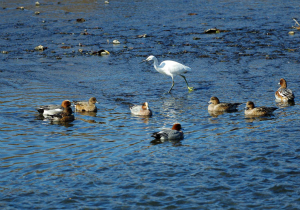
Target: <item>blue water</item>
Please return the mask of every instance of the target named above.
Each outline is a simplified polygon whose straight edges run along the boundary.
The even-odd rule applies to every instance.
[[[300,209],[299,186],[300,175],[299,116],[299,31],[291,27],[296,25],[292,18],[299,17],[299,1],[179,1],[111,0],[108,5],[101,1],[47,1],[36,7],[33,1],[0,1],[0,60],[0,209],[7,209]],[[66,124],[57,124],[42,120],[35,109],[40,105],[59,104],[64,100],[87,100],[94,95],[99,102],[97,114],[75,113],[76,120]],[[275,106],[279,108],[272,116],[256,118],[246,118],[243,111],[245,104],[241,105],[238,112],[212,116],[207,111],[208,102],[211,96],[217,96],[221,101],[245,103],[251,99],[258,106]],[[171,78],[156,72],[152,63],[141,62],[153,53],[161,61],[168,59],[175,60],[193,68],[185,77],[196,90],[189,93],[182,77],[175,78],[175,85],[171,94],[166,93],[171,86]],[[185,134],[184,140],[160,142],[153,139],[150,134],[163,128],[170,128],[175,123],[181,123]],[[280,78],[285,78],[296,96],[295,106],[276,104],[274,95]],[[138,117],[130,115],[129,104],[140,104],[147,101],[154,113],[152,117]],[[217,34],[204,34],[205,30],[215,27],[227,31]],[[102,49],[108,50],[110,55],[102,56],[90,55]],[[39,44],[48,48],[43,51],[34,51]],[[114,39],[120,40],[121,44],[112,45]],[[86,22],[76,22],[77,18],[84,18]],[[288,31],[295,31],[295,35],[289,35]],[[15,9],[24,5],[24,10]],[[143,39],[137,36],[147,34]]]

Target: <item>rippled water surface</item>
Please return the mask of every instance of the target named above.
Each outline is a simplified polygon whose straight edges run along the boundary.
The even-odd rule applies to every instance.
[[[0,1],[0,59],[0,209],[221,209],[300,209],[300,189],[299,102],[299,31],[291,27],[296,25],[292,19],[299,17],[300,1],[258,1],[254,0],[246,1],[225,0],[221,1],[181,1],[111,0],[109,4],[97,0],[40,1],[41,6],[35,6],[34,1]],[[35,109],[38,105],[59,104],[64,100],[85,100],[94,95],[99,102],[97,114],[75,113],[76,120],[67,124],[55,124],[41,119]],[[278,106],[273,116],[258,118],[245,118],[243,111],[245,104],[241,105],[238,112],[211,115],[206,111],[210,96],[217,96],[223,102],[245,102],[251,99],[258,106]],[[186,76],[194,91],[189,93],[182,78],[175,78],[175,85],[171,94],[166,94],[171,85],[171,78],[155,71],[152,63],[140,62],[153,53],[160,61],[167,59],[175,60],[193,68]],[[170,127],[177,122],[181,123],[186,137],[182,141],[164,142],[154,141],[150,134],[161,129]],[[295,106],[276,104],[274,95],[280,78],[285,78],[296,96]],[[139,104],[148,101],[154,113],[150,118],[131,116],[129,109],[129,104]],[[204,34],[205,30],[215,27],[224,31],[217,34]],[[109,51],[111,55],[99,56],[93,53],[103,49]],[[43,51],[33,50],[38,44],[48,48]],[[111,44],[115,38],[122,43],[118,45]],[[84,18],[86,22],[77,22],[78,18]],[[289,35],[288,31],[294,31],[296,35]],[[23,6],[24,10],[15,8]]]

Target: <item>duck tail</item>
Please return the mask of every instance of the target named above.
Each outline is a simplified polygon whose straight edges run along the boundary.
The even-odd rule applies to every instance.
[[[36,108],[37,111],[41,114],[43,114],[44,110],[45,109],[40,108]]]
[[[156,132],[152,134],[151,137],[155,137],[153,138],[160,139],[161,138],[161,134],[158,132]]]

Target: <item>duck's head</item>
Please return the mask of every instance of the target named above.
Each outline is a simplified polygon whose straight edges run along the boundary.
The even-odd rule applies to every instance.
[[[91,97],[89,100],[89,102],[93,104],[97,103],[97,101],[95,97]]]
[[[282,88],[287,88],[287,83],[285,79],[281,78],[279,83]]]
[[[250,108],[250,110],[254,108],[255,108],[255,106],[253,102],[252,101],[248,101],[246,104],[245,110],[249,110]]]
[[[181,124],[177,123],[172,126],[172,130],[175,130],[180,131],[182,129]]]
[[[149,107],[148,102],[144,102],[142,105],[142,109],[145,110],[149,109]]]
[[[71,106],[71,102],[68,100],[64,100],[61,105],[63,108],[66,108]]]
[[[209,103],[217,105],[215,104],[219,104],[219,99],[216,97],[211,97]]]

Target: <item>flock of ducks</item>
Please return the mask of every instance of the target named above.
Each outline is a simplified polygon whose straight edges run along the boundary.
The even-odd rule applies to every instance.
[[[38,107],[37,110],[43,117],[49,120],[59,122],[69,122],[75,119],[71,106],[73,104],[68,100],[64,100],[61,105],[50,105]],[[163,61],[159,66],[156,56],[151,55],[144,61],[154,61],[154,68],[160,73],[171,76],[172,80],[172,85],[168,93],[170,93],[174,86],[174,77],[177,75],[181,76],[185,81],[189,91],[193,91],[194,88],[189,86],[184,74],[192,69],[175,61]],[[210,98],[208,109],[208,112],[213,114],[228,112],[237,111],[238,106],[243,103],[221,103],[217,97],[214,96]],[[163,140],[180,140],[184,138],[184,133],[183,135],[181,124],[177,123],[172,126],[172,129],[165,129],[161,131],[153,133],[152,138]],[[271,115],[278,108],[274,107],[256,107],[252,101],[248,101],[244,112],[246,116],[262,116]],[[285,102],[283,103],[293,102],[295,97],[292,91],[288,89],[286,80],[282,78],[279,83],[280,87],[275,93],[276,101]],[[97,112],[97,108],[96,105],[97,101],[95,97],[91,97],[88,101],[74,101],[73,103],[77,112]],[[130,110],[133,115],[144,116],[151,116],[152,112],[147,101],[140,105],[134,105],[130,107]]]
[[[75,118],[71,107],[72,103],[68,100],[64,100],[61,105],[46,105],[38,107],[37,110],[45,119],[55,122],[70,122],[74,120]],[[97,103],[97,101],[95,97],[91,97],[88,101],[74,101],[73,103],[75,107],[75,110],[79,112],[86,112],[84,111],[91,112],[96,112],[97,108],[95,104]]]

